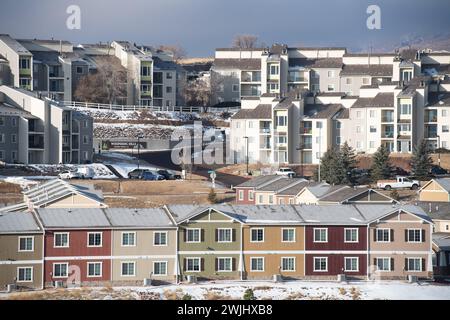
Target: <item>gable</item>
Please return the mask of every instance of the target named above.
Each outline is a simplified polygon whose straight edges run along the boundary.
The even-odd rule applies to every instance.
[[[186,220],[180,223],[188,223],[195,222],[199,223],[212,221],[217,222],[229,222],[233,220],[232,218],[214,209],[212,209],[206,208],[206,209],[199,213]]]
[[[380,219],[380,221],[387,222],[409,221],[420,222],[424,221],[420,218],[416,216],[405,211],[399,211],[401,212],[396,211],[391,214]]]
[[[52,208],[93,208],[106,207],[106,205],[84,196],[79,194],[76,194],[64,197],[55,200],[50,203],[46,204],[45,207]]]
[[[375,202],[390,203],[394,201],[393,199],[383,194],[376,192],[372,190],[368,190],[360,194],[355,196],[348,199],[347,202],[352,202],[350,203],[357,202]]]
[[[311,191],[306,188],[298,195],[297,199],[297,203],[305,204],[312,203],[317,203],[318,199],[317,198]]]
[[[421,190],[421,192],[434,191],[438,191],[448,193],[443,187],[434,180],[432,180],[424,186]]]

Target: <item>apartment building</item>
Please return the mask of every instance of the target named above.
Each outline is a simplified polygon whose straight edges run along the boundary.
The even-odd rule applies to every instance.
[[[36,97],[36,93],[23,89],[1,85],[0,90],[0,127],[2,128],[0,136],[0,155],[6,162],[32,164],[84,163],[92,161],[93,125],[93,119],[72,109],[62,106],[49,99]]]

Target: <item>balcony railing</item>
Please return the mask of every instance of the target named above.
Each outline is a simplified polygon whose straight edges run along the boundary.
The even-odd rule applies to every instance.
[[[437,132],[425,132],[425,138],[437,138]]]
[[[266,134],[270,134],[271,132],[270,128],[260,128],[260,133]]]
[[[394,117],[385,116],[383,117],[382,118],[382,122],[394,122]]]
[[[394,133],[393,131],[389,131],[387,132],[383,132],[381,136],[383,137],[381,138],[392,138],[394,137]]]
[[[289,77],[288,80],[288,82],[307,82],[308,80],[304,77]]]
[[[260,149],[271,149],[271,145],[270,143],[266,143],[264,144],[260,144]]]
[[[312,143],[303,143],[305,144],[300,144],[300,148],[301,150],[308,149],[312,149]]]
[[[425,122],[437,122],[437,116],[429,116],[427,117],[426,115],[425,120]]]
[[[312,128],[310,127],[300,127],[300,134],[312,134]]]

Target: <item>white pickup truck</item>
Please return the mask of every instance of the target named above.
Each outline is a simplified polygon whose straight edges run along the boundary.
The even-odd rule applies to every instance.
[[[411,180],[405,177],[397,176],[396,179],[390,180],[381,180],[377,181],[377,187],[386,190],[396,189],[407,188],[414,190],[418,189],[420,185],[419,181],[417,180]]]
[[[274,173],[277,175],[282,175],[287,176],[291,178],[296,176],[296,173],[291,169],[287,167],[282,167]]]

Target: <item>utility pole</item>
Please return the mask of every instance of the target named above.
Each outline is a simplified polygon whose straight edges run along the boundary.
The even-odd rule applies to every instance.
[[[140,135],[138,137],[138,164],[137,169],[141,168],[140,167],[140,139],[141,139],[144,137]]]
[[[249,144],[248,141],[249,137],[248,136],[244,136],[244,139],[246,139],[246,171],[248,176],[249,174],[249,164],[248,149]]]
[[[440,135],[437,135],[438,143],[438,166],[441,167],[441,157],[440,150],[441,148]]]

